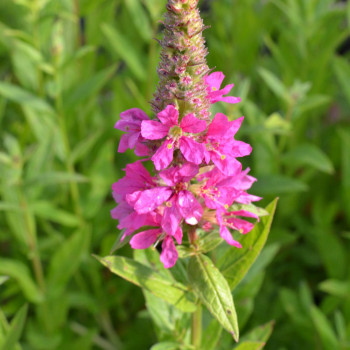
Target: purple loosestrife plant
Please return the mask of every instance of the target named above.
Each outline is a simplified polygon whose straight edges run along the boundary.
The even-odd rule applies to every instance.
[[[252,203],[261,199],[247,192],[256,179],[248,175],[249,169],[243,169],[238,158],[249,155],[253,149],[248,144],[234,138],[243,121],[244,117],[231,121],[222,112],[211,117],[210,106],[216,102],[239,103],[241,98],[228,95],[234,84],[221,88],[224,78],[223,72],[211,72],[206,63],[207,51],[202,33],[205,28],[197,7],[198,0],[168,0],[164,22],[164,35],[161,41],[161,60],[158,68],[159,84],[151,102],[153,113],[150,117],[140,109],[134,108],[123,112],[114,127],[125,132],[120,141],[118,152],[124,152],[129,148],[142,158],[134,163],[126,165],[126,175],[112,186],[114,198],[118,205],[112,211],[112,218],[119,220],[118,228],[123,232],[121,241],[128,239],[133,249],[145,249],[153,246],[161,249],[160,260],[166,269],[174,267],[179,257],[178,248],[181,244],[184,263],[188,269],[189,287],[220,323],[238,340],[238,326],[229,283],[217,268],[204,253],[209,252],[212,248],[205,249],[201,242],[206,241],[216,233],[235,250],[244,249],[242,254],[247,254],[246,271],[258,255],[245,250],[243,236],[253,230],[254,225],[251,221],[259,221],[260,212]],[[138,279],[134,263],[123,260],[123,272],[115,257],[112,261],[102,260],[112,271],[159,296],[182,310],[183,306]],[[192,324],[192,345],[199,347],[201,322],[197,307]],[[143,164],[151,162],[153,170],[149,172]],[[263,230],[271,221],[260,224]],[[250,240],[249,250],[254,247]]]

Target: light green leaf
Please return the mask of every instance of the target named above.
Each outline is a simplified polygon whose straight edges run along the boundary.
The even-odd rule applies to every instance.
[[[310,314],[313,322],[322,340],[322,344],[323,344],[325,350],[330,350],[339,349],[340,345],[334,332],[327,318],[316,306],[312,306],[310,310]]]
[[[244,277],[260,253],[266,242],[269,233],[277,203],[277,199],[273,200],[266,208],[270,215],[265,217],[262,217],[260,222],[256,224],[252,231],[245,236],[242,242],[243,248],[239,249],[235,248],[230,248],[218,262],[219,268],[233,290]]]
[[[75,227],[79,225],[80,221],[78,217],[62,209],[55,207],[51,202],[45,201],[38,201],[30,204],[30,209],[36,216],[41,217],[65,226],[71,227]]]
[[[261,350],[265,345],[265,343],[264,342],[252,341],[247,341],[243,342],[233,349],[236,350]]]
[[[86,177],[80,174],[74,173],[73,174],[64,172],[55,172],[54,171],[50,172],[44,173],[30,179],[25,182],[25,185],[29,186],[38,185],[36,186],[52,185],[63,184],[73,182],[87,182],[88,180]]]
[[[192,287],[203,303],[211,313],[229,333],[231,333],[235,340],[238,341],[239,337],[239,332],[236,312],[231,292],[228,283],[224,277],[207,256],[201,254],[196,256],[191,257],[188,266],[188,278]]]
[[[137,78],[144,81],[146,77],[144,65],[140,62],[139,54],[135,51],[134,47],[130,41],[115,28],[105,23],[101,27],[103,33],[106,37],[113,51],[119,55],[126,63],[130,68]]]
[[[10,83],[4,82],[0,82],[0,94],[11,101],[16,102],[24,106],[28,106],[40,111],[46,112],[53,113],[53,109],[46,101],[27,91],[17,86]]]
[[[312,144],[305,143],[298,146],[289,152],[284,154],[282,160],[287,164],[292,164],[297,166],[300,165],[308,165],[313,167],[319,170],[330,174],[334,173],[334,168],[332,163],[328,156],[316,146]]]
[[[329,279],[330,280],[326,280],[319,284],[319,289],[331,295],[333,295],[342,298],[347,298],[350,294],[350,282],[348,281],[344,281]]]
[[[143,7],[140,1],[141,0],[124,0],[124,2],[130,14],[134,21],[134,23],[138,30],[141,37],[147,42],[151,41],[152,35],[152,30],[150,22],[146,12]]]
[[[95,94],[99,92],[104,85],[109,81],[116,70],[116,65],[107,68],[101,71],[81,82],[71,90],[67,92],[63,95],[64,107],[67,110],[76,106],[88,98]]]
[[[279,78],[269,71],[263,68],[259,68],[258,71],[260,75],[268,86],[275,94],[277,96],[281,98],[288,103],[291,101],[288,90]]]
[[[253,191],[259,195],[263,196],[268,195],[278,195],[288,193],[302,192],[308,190],[308,186],[304,182],[282,175],[277,175],[271,174],[269,175],[264,175],[260,176],[258,181],[253,185]]]
[[[90,238],[90,233],[88,229],[79,230],[66,240],[63,243],[56,251],[51,259],[51,260],[48,272],[48,283],[52,292],[56,295],[60,294],[66,287],[68,281],[78,268],[80,264],[82,256],[88,251],[88,246]]]
[[[9,278],[8,276],[0,276],[0,285],[4,284]]]
[[[187,289],[183,284],[172,281],[150,268],[142,264],[131,259],[119,256],[108,256],[103,258],[95,257],[112,272],[125,279],[149,291],[158,297],[168,302],[185,312],[193,312],[196,308],[195,300],[193,295],[187,291]]]
[[[17,312],[9,328],[4,340],[0,343],[0,350],[14,350],[16,345],[20,338],[21,337],[25,322],[27,314],[28,307],[29,306],[25,305]]]
[[[152,346],[150,350],[180,350],[181,348],[180,344],[179,343],[171,342],[162,342],[157,344],[156,344]]]
[[[12,279],[16,280],[16,281],[26,297],[30,301],[36,303],[40,302],[42,300],[42,296],[39,290],[31,277],[30,272],[27,266],[21,262],[12,259],[0,258],[0,273],[9,277],[9,282]]]

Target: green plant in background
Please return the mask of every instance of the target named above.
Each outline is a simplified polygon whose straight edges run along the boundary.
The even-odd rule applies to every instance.
[[[156,37],[165,2],[160,0],[66,1],[14,0],[0,2],[0,272],[1,279],[0,292],[1,311],[0,345],[10,338],[29,349],[147,349],[157,341],[149,312],[144,309],[144,298],[136,286],[111,276],[90,255],[92,251],[101,256],[108,255],[115,238],[115,225],[107,213],[113,207],[109,185],[122,174],[125,163],[135,161],[133,153],[127,153],[112,167],[115,150],[113,124],[121,111],[134,107],[140,107],[150,116],[149,104],[156,82],[156,69],[160,47],[152,38]],[[225,71],[227,81],[234,81],[237,86],[232,94],[242,96],[242,103],[235,105],[214,104],[212,113],[223,112],[235,119],[245,114],[246,118],[238,139],[248,139],[254,150],[252,156],[242,161],[259,180],[251,193],[264,196],[263,206],[276,196],[281,197],[267,245],[244,279],[235,288],[234,299],[242,335],[274,318],[274,330],[265,349],[348,349],[350,339],[349,266],[350,131],[349,126],[350,86],[349,53],[345,39],[349,36],[350,3],[331,0],[261,1],[203,0],[201,13],[205,23],[214,25],[206,33],[210,53],[207,58],[210,67]],[[232,336],[223,331],[216,349],[230,349],[234,347]],[[8,337],[12,325],[24,323],[26,303],[28,311],[22,334]],[[170,330],[168,313],[155,326],[159,333]],[[206,333],[208,344],[217,331],[213,324]],[[119,253],[130,257],[130,249],[125,247]],[[204,313],[204,328],[210,318]],[[66,154],[67,139],[70,155]]]

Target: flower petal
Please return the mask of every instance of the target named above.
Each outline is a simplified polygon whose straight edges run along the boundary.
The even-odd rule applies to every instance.
[[[231,234],[227,227],[222,225],[221,227],[220,225],[220,236],[229,244],[238,248],[242,248],[242,246],[240,243],[233,239]]]
[[[193,113],[185,115],[181,121],[180,126],[184,132],[193,133],[199,133],[205,130],[207,126],[207,123],[203,120],[196,118]]]
[[[178,125],[178,121],[179,113],[177,109],[172,105],[168,105],[164,110],[157,114],[158,119],[160,120],[162,124],[169,127],[169,128],[175,125]]]
[[[204,148],[203,144],[201,144],[188,137],[182,136],[179,140],[179,147],[181,151],[181,152],[187,161],[197,164],[199,164],[202,162],[204,155]]]
[[[222,83],[224,79],[225,75],[221,72],[216,72],[212,73],[208,76],[205,78],[205,82],[208,84],[212,91],[212,88],[215,88],[215,90],[219,90]]]
[[[166,236],[163,241],[162,246],[162,252],[160,256],[160,260],[164,265],[165,268],[170,268],[174,266],[178,258],[178,253],[176,249],[175,245],[171,236]]]
[[[178,206],[181,214],[189,225],[197,225],[201,218],[203,213],[203,209],[195,197],[191,192],[187,191],[180,191],[178,195]]]
[[[165,187],[158,187],[143,191],[136,191],[135,193],[136,195],[132,194],[130,195],[126,195],[126,199],[129,204],[134,205],[134,209],[140,214],[144,214],[152,211],[167,200],[171,196],[172,192],[171,188]]]
[[[150,229],[152,230],[148,230],[140,232],[136,234],[131,238],[130,243],[131,247],[134,249],[145,249],[149,247],[155,242],[162,231],[161,229]]]
[[[169,127],[159,122],[151,120],[146,120],[148,121],[143,121],[141,125],[141,135],[145,138],[150,140],[154,140],[161,139],[168,135],[169,129]]]
[[[156,169],[159,170],[166,168],[171,162],[173,159],[173,146],[171,138],[170,140],[166,140],[159,148],[155,154],[151,158],[154,163]]]
[[[167,203],[167,205],[164,210],[163,217],[161,225],[164,231],[170,235],[176,235],[176,233],[179,227],[179,225],[181,221],[181,215],[177,207],[177,204],[175,200],[177,198],[173,198],[172,200]]]

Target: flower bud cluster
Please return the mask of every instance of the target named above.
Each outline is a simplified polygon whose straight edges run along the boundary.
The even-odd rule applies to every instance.
[[[238,210],[233,208],[234,203],[248,204],[261,198],[246,193],[256,179],[248,175],[249,169],[243,170],[237,158],[251,154],[251,146],[234,138],[243,120],[243,117],[230,122],[225,114],[218,113],[210,121],[209,106],[220,101],[228,103],[238,103],[241,99],[227,95],[234,85],[228,85],[221,89],[224,76],[221,72],[210,73],[205,60],[206,51],[201,33],[203,29],[203,24],[196,6],[198,0],[168,0],[167,13],[165,17],[165,34],[162,43],[162,58],[159,68],[160,82],[152,104],[156,115],[152,119],[142,110],[135,108],[123,112],[115,127],[126,132],[121,138],[118,151],[123,152],[128,148],[135,149],[136,155],[144,158],[126,166],[126,176],[112,185],[113,195],[118,205],[112,212],[112,218],[119,220],[118,228],[124,230],[123,239],[131,234],[130,245],[135,249],[143,249],[162,241],[162,251],[160,258],[166,268],[172,267],[176,262],[178,255],[175,243],[181,244],[184,231],[194,232],[199,228],[209,231],[218,228],[222,238],[230,245],[241,247],[239,241],[233,238],[231,231],[237,231],[245,235],[253,228],[253,224],[242,217],[259,219],[255,214],[246,210]],[[143,164],[150,160],[155,168],[151,175]]]

